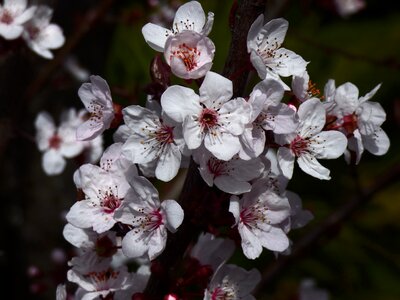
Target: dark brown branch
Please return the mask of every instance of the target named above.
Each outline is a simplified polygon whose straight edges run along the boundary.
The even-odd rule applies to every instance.
[[[214,201],[219,201],[223,202],[228,199],[229,195],[222,192],[215,188],[208,187],[198,172],[197,165],[191,160],[188,172],[179,201],[185,212],[185,218],[177,233],[169,235],[166,247],[164,251],[152,264],[152,273],[145,291],[145,295],[151,299],[161,299],[168,291],[171,276],[175,271],[185,252],[191,243],[196,240],[200,232],[207,226],[206,221],[211,217],[218,218],[227,212],[227,206],[221,211],[212,211],[211,207]],[[224,76],[228,78],[242,70],[243,66],[249,62],[246,44],[248,30],[255,19],[265,11],[265,0],[243,0],[238,2],[237,6],[234,4],[235,9],[232,27],[232,39],[229,53],[223,73]],[[232,78],[234,89],[234,96],[243,95],[248,75],[248,71],[243,71],[239,75]]]
[[[307,253],[307,250],[338,225],[342,223],[352,215],[360,206],[365,204],[372,199],[374,195],[383,190],[392,184],[398,182],[400,175],[400,165],[397,165],[383,175],[378,177],[375,183],[368,188],[361,190],[361,193],[353,198],[329,216],[298,241],[294,243],[291,254],[287,256],[281,256],[277,261],[266,268],[263,272],[262,279],[257,288],[255,294],[261,292],[263,288],[267,287],[271,281],[284,271],[300,257]]]
[[[28,87],[25,94],[25,99],[30,99],[40,91],[50,77],[57,68],[64,62],[66,58],[83,38],[94,26],[109,10],[111,6],[115,0],[103,0],[101,3],[86,13],[84,17],[85,22],[82,22],[75,33],[67,39],[65,44],[58,52],[54,59],[45,66],[37,77]]]

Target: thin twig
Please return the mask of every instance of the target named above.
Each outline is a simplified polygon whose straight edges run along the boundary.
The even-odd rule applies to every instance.
[[[318,225],[311,230],[302,238],[298,241],[294,243],[291,254],[287,256],[282,256],[275,262],[267,267],[263,272],[261,281],[257,287],[255,294],[260,293],[274,279],[291,265],[295,263],[299,257],[303,257],[311,247],[330,231],[350,217],[352,213],[356,211],[360,206],[365,204],[372,199],[374,195],[383,190],[392,184],[398,182],[400,175],[400,163],[388,171],[383,175],[378,177],[374,184],[368,188],[361,190],[360,194],[354,197],[340,208],[334,212]]]

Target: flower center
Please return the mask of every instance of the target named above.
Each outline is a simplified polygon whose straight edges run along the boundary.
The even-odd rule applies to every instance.
[[[170,127],[163,124],[162,124],[160,128],[156,131],[156,138],[160,143],[164,143],[169,144],[174,142],[174,140],[173,131],[174,127]]]
[[[121,204],[121,199],[118,198],[111,194],[105,196],[102,202],[102,206],[105,213],[113,213]]]
[[[342,126],[346,131],[349,134],[353,134],[353,133],[358,127],[358,119],[356,115],[355,114],[351,114],[343,117],[343,122]]]
[[[206,108],[201,112],[200,119],[200,123],[202,127],[208,129],[213,127],[217,125],[218,123],[218,114],[215,110],[207,108]]]
[[[106,290],[110,289],[110,287],[108,283],[109,280],[114,280],[118,277],[119,273],[118,271],[114,271],[111,269],[106,269],[108,270],[97,272],[91,272],[87,274],[96,286],[96,291]]]
[[[309,79],[307,92],[310,97],[314,97],[318,98],[322,100],[324,99],[324,98],[323,94],[322,96],[320,90],[317,88],[316,83],[314,83],[310,80]]]
[[[110,257],[114,255],[117,251],[118,248],[114,244],[112,240],[106,235],[105,236],[98,238],[96,242],[95,249],[97,255],[101,257]]]
[[[56,134],[52,136],[49,140],[49,147],[53,149],[59,149],[62,141],[61,137]]]
[[[0,18],[0,22],[6,24],[7,24],[7,25],[12,23],[14,19],[12,15],[9,11],[5,9],[2,14]]]
[[[298,157],[302,154],[308,151],[308,147],[309,141],[305,139],[304,140],[301,136],[297,135],[290,145],[290,148],[294,154],[294,155]]]
[[[170,59],[172,59],[172,57],[176,57],[181,59],[186,68],[187,71],[191,71],[197,67],[197,60],[201,53],[196,47],[190,47],[184,43],[179,45],[177,49],[175,51],[171,51],[171,54]]]
[[[26,29],[27,33],[28,31],[29,37],[31,40],[35,40],[38,36],[40,32],[40,29],[38,27],[34,26],[27,26]]]
[[[227,168],[227,163],[225,162],[212,157],[208,160],[207,164],[210,174],[211,172],[214,176],[214,178],[227,173],[226,166]]]
[[[257,227],[257,223],[259,222],[264,223],[269,223],[269,222],[265,216],[265,214],[268,209],[267,207],[260,205],[259,201],[254,205],[249,207],[245,207],[241,210],[240,215],[240,221],[245,225],[249,227]]]
[[[237,299],[236,295],[237,295],[234,285],[232,285],[226,277],[222,280],[222,284],[214,289],[211,295],[211,300],[233,300]]]

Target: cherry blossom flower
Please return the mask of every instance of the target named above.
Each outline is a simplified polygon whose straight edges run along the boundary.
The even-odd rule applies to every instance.
[[[212,41],[203,35],[193,31],[184,31],[167,39],[164,52],[165,60],[170,65],[172,73],[181,78],[186,79],[197,79],[205,76],[207,72],[211,69],[215,51],[215,47]]]
[[[206,150],[201,150],[194,153],[194,160],[200,165],[199,168],[200,174],[205,182],[211,187],[215,184],[219,189],[227,193],[238,195],[247,192],[251,191],[251,185],[249,181],[254,179],[261,175],[264,168],[264,166],[258,157],[247,161],[240,159],[237,155],[228,161],[220,160],[214,157]]]
[[[4,4],[0,6],[0,35],[6,39],[10,40],[18,38],[22,34],[24,29],[23,24],[30,20],[33,16],[36,10],[36,6],[32,6],[27,9],[27,0],[4,0]]]
[[[313,98],[302,103],[297,111],[300,122],[295,133],[283,136],[276,137],[278,144],[287,146],[280,147],[277,154],[280,167],[284,175],[289,179],[292,177],[295,158],[297,158],[298,166],[306,173],[320,179],[330,180],[330,171],[319,163],[316,159],[333,159],[342,155],[346,149],[347,143],[347,139],[341,132],[335,131],[322,131],[325,124],[325,110],[319,99]]]
[[[169,181],[175,177],[181,164],[181,159],[184,143],[180,124],[176,124],[168,121],[168,118],[161,118],[157,113],[145,108],[135,105],[127,107],[123,111],[125,124],[130,128],[130,134],[123,147],[123,155],[134,163],[143,164],[149,163],[155,161],[155,176],[159,179],[165,181]]]
[[[232,82],[218,74],[213,72],[208,72],[200,88],[200,96],[194,93],[192,89],[179,86],[170,86],[164,93],[161,98],[161,104],[165,113],[176,122],[183,123],[183,137],[189,149],[196,149],[204,143],[205,148],[211,152],[215,157],[221,160],[230,160],[241,148],[239,137],[243,132],[246,124],[250,121],[251,106],[242,98],[238,98],[230,100],[232,95]]]
[[[256,268],[248,271],[234,265],[223,265],[217,272],[212,279],[208,287],[205,291],[204,300],[234,299],[255,300],[255,296],[249,295],[261,279],[261,274]]]
[[[113,174],[117,176],[130,178],[130,177],[138,175],[137,169],[134,163],[123,155],[122,154],[122,149],[123,143],[114,143],[107,148],[104,152],[100,160],[100,167],[104,170],[111,174]]]
[[[159,52],[163,52],[168,38],[183,32],[188,31],[197,33],[207,36],[211,30],[213,21],[213,13],[208,13],[208,19],[206,20],[205,14],[200,3],[196,1],[191,1],[181,6],[180,6],[175,15],[172,28],[171,29],[167,29],[155,24],[147,23],[142,29],[142,33],[146,41],[150,47]]]
[[[356,158],[355,162],[358,163],[364,150],[364,148],[374,155],[382,155],[386,153],[390,145],[389,139],[381,127],[386,118],[386,114],[382,107],[379,103],[368,101],[373,97],[380,87],[380,85],[377,86],[363,97],[359,97],[359,93],[358,89],[354,84],[347,82],[336,89],[334,96],[334,101],[328,112],[328,118],[332,116],[334,120],[327,128],[338,129],[344,133],[349,138],[348,149],[356,153]],[[350,161],[350,152],[346,150],[345,157],[348,162]]]
[[[79,181],[82,186],[82,190],[85,195],[85,200],[77,201],[71,208],[66,217],[68,222],[77,227],[82,228],[91,228],[98,233],[102,233],[110,229],[116,222],[114,214],[119,210],[130,187],[127,181],[119,176],[111,174],[99,167],[91,164],[87,164],[80,167],[79,172],[80,179]]]
[[[292,51],[281,47],[285,37],[288,27],[288,22],[284,19],[281,18],[272,20],[264,25],[264,16],[260,15],[253,23],[249,31],[247,39],[247,47],[250,54],[250,59],[258,74],[261,79],[269,78],[277,80],[283,85],[286,90],[290,90],[288,86],[280,79],[280,76],[286,77],[296,75],[300,75],[305,71],[307,63],[303,58]]]
[[[279,225],[290,216],[290,206],[287,198],[278,195],[268,188],[268,182],[264,179],[260,179],[254,183],[252,189],[249,193],[245,193],[241,199],[236,196],[231,196],[229,210],[233,215],[236,221],[242,242],[241,243],[244,254],[250,259],[255,259],[262,253],[262,246],[273,251],[281,252],[287,249],[289,245],[289,241],[285,233]]]
[[[105,263],[99,265],[97,260],[89,259],[84,260],[73,260],[69,263],[72,265],[72,269],[68,271],[67,276],[68,280],[77,284],[80,286],[76,295],[76,299],[90,300],[93,299],[103,299],[110,295],[112,295],[116,292],[122,290],[126,290],[134,284],[132,274],[128,273],[126,266],[122,266],[116,269],[114,269]]]
[[[99,76],[92,75],[90,78],[91,83],[83,83],[79,90],[78,94],[81,100],[90,114],[90,116],[88,120],[78,127],[76,134],[77,140],[89,140],[94,138],[102,133],[109,128],[114,118],[114,109],[110,89],[106,81]]]
[[[84,148],[83,143],[76,141],[75,134],[76,128],[70,124],[68,120],[65,119],[65,114],[63,114],[61,126],[57,128],[56,127],[52,118],[47,112],[40,112],[35,121],[36,132],[36,140],[39,150],[43,152],[42,164],[43,168],[47,175],[55,175],[59,174],[64,170],[66,163],[65,158],[71,158],[76,156],[81,153]]]
[[[62,30],[58,25],[50,23],[51,18],[53,13],[53,10],[47,6],[43,5],[38,6],[32,19],[31,19],[26,23],[24,25],[24,31],[22,35],[28,46],[30,48],[39,55],[43,57],[48,59],[52,59],[54,54],[49,50],[60,48],[64,44],[65,40]]]
[[[145,255],[151,260],[158,256],[165,248],[167,237],[167,229],[171,232],[175,232],[183,221],[184,213],[179,204],[174,200],[165,200],[160,203],[158,192],[150,182],[143,177],[133,177],[129,182],[131,188],[122,203],[121,208],[116,215],[116,219],[121,222],[132,226],[132,230],[127,233],[122,241],[122,250],[126,256],[135,258]]]
[[[292,81],[292,91],[294,95],[298,101],[303,102],[307,100],[315,97],[316,98],[325,98],[321,94],[320,90],[316,87],[316,84],[311,81],[309,75],[307,71],[304,71],[303,73],[299,75],[293,76]]]
[[[142,28],[143,35],[147,43],[156,51],[163,52],[166,62],[171,66],[171,70],[176,76],[186,79],[196,79],[204,76],[211,68],[215,50],[214,44],[207,36],[211,30],[213,21],[213,13],[209,13],[207,21],[203,10],[200,3],[196,1],[190,1],[179,8],[176,13],[172,29],[170,30],[155,24],[149,23]]]

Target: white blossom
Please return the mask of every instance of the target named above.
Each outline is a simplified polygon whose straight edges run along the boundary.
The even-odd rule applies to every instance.
[[[232,95],[232,82],[218,74],[212,72],[208,72],[200,88],[200,96],[194,93],[192,89],[179,86],[170,86],[164,93],[161,98],[162,107],[165,113],[176,122],[183,123],[183,137],[189,149],[196,149],[204,143],[205,148],[211,152],[217,158],[223,160],[230,160],[241,148],[239,137],[243,132],[245,125],[250,121],[251,106],[242,98],[238,98],[230,100]]]
[[[52,18],[53,10],[47,6],[43,5],[39,5],[37,8],[32,18],[28,22],[24,24],[24,31],[22,35],[28,46],[30,48],[39,55],[43,57],[48,59],[52,59],[53,55],[50,50],[59,48],[64,44],[65,40],[62,30],[58,25],[50,23],[50,19]]]
[[[0,6],[0,35],[7,40],[11,40],[20,37],[24,29],[23,24],[30,20],[33,16],[36,10],[36,6],[27,7],[27,0],[4,0],[4,4]]]

